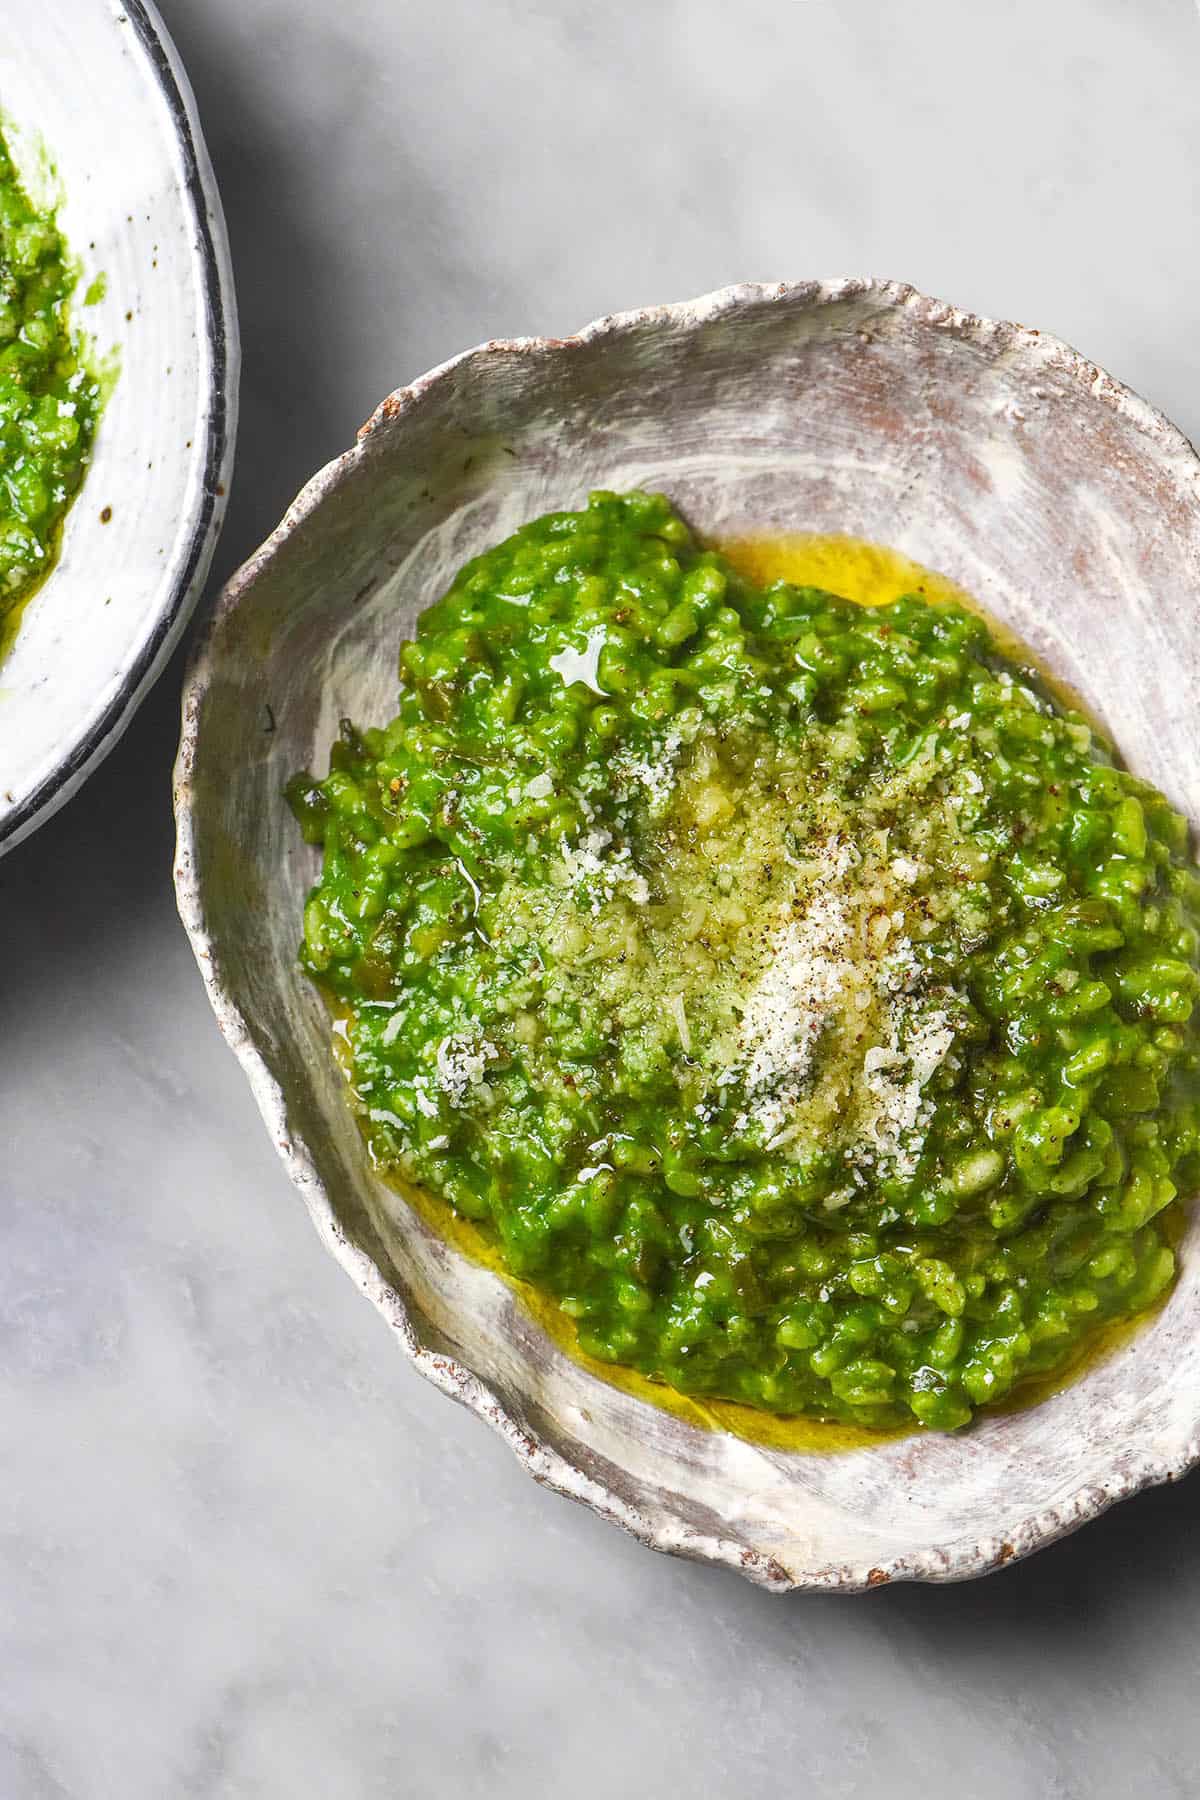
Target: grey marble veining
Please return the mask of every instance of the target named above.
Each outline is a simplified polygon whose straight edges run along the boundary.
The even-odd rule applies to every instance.
[[[1037,1800],[1193,1795],[1200,1777],[1200,1726],[1193,1697],[1200,1584],[1197,1483],[1145,1497],[1021,1568],[972,1587],[781,1602],[717,1573],[656,1558],[528,1481],[497,1442],[405,1368],[380,1321],[321,1250],[214,1026],[171,905],[169,787],[179,669],[172,669],[110,762],[63,814],[0,866],[0,1446],[0,1800],[240,1800],[667,1796]],[[219,569],[227,573],[387,389],[471,341],[502,333],[565,330],[614,307],[682,296],[734,279],[869,269],[1065,335],[1200,435],[1195,196],[1200,157],[1200,20],[1185,0],[1021,0],[991,9],[868,0],[699,0],[597,9],[570,0],[172,0],[163,9],[191,70],[225,196],[239,276],[246,361],[241,457]]]

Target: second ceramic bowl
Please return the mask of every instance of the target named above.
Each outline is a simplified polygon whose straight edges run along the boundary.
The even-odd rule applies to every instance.
[[[5,131],[26,182],[42,200],[61,196],[59,224],[82,268],[73,319],[91,338],[99,361],[117,370],[85,481],[67,517],[59,562],[25,611],[14,647],[0,667],[0,853],[12,847],[69,798],[116,741],[177,643],[206,576],[222,517],[234,443],[239,355],[231,270],[220,203],[185,75],[155,10],[143,0],[56,0],[52,7],[0,0],[0,85]]]

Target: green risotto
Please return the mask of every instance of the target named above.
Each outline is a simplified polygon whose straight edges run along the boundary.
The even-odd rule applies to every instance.
[[[65,514],[82,481],[89,459],[100,406],[100,385],[86,367],[82,342],[70,328],[69,305],[77,275],[52,211],[37,207],[24,189],[7,148],[0,137],[0,649],[9,641],[21,607],[52,567]]]
[[[1200,1177],[1200,1066],[1195,1006],[1200,885],[1183,819],[967,611],[906,594],[869,611],[820,588],[753,583],[696,541],[661,495],[596,493],[584,511],[542,517],[466,566],[401,649],[398,716],[380,729],[344,724],[324,780],[299,775],[288,792],[307,839],[324,845],[323,871],[305,910],[303,965],[332,999],[350,1090],[375,1166],[479,1223],[507,1269],[555,1300],[586,1352],[693,1394],[869,1427],[957,1427],[1025,1379],[1068,1368],[1104,1324],[1144,1312],[1172,1282],[1178,1212]]]

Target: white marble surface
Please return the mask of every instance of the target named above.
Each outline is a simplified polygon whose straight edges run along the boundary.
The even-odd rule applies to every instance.
[[[35,839],[0,865],[0,1456],[0,1800],[504,1799],[566,1791],[579,1799],[822,1795],[823,1800],[1062,1800],[1195,1794],[1200,1763],[1195,1697],[1199,1485],[1146,1496],[1026,1565],[977,1586],[782,1602],[717,1573],[656,1558],[527,1480],[484,1429],[419,1381],[313,1235],[214,1026],[171,905],[169,787],[179,669],[173,668],[106,769]],[[246,364],[241,459],[219,566],[226,573],[387,389],[469,342],[498,333],[566,330],[609,308],[686,295],[733,279],[871,270],[1064,334],[1200,434],[1196,181],[1200,163],[1200,20],[1186,0],[1026,0],[950,9],[942,0],[676,0],[600,9],[574,0],[171,0],[163,7],[191,69],[225,195],[240,280]]]

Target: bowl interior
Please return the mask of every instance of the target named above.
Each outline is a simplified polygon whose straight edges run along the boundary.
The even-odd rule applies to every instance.
[[[1051,339],[965,317],[886,283],[733,290],[691,306],[620,318],[569,341],[484,347],[384,405],[354,452],[318,477],[271,544],[233,583],[192,683],[181,768],[181,899],[225,1027],[244,1057],[265,1115],[333,1246],[391,1316],[428,1373],[492,1418],[538,1475],[610,1513],[653,1544],[734,1564],[767,1584],[860,1586],[897,1575],[942,1578],[978,1572],[1044,1542],[1126,1491],[1181,1468],[1194,1456],[1200,1379],[1200,1265],[1192,1232],[1172,1301],[1148,1328],[1072,1388],[1023,1413],[983,1420],[963,1435],[916,1436],[837,1456],[777,1451],[697,1428],[583,1372],[546,1338],[499,1279],[447,1247],[371,1172],[329,1052],[327,1017],[294,965],[303,897],[316,869],[280,797],[288,774],[323,762],[341,715],[382,723],[393,711],[397,643],[464,560],[542,510],[580,504],[591,486],[663,488],[702,533],[790,530],[845,532],[887,543],[956,580],[1026,639],[1104,715],[1131,765],[1200,818],[1200,752],[1191,712],[1198,663],[1193,601],[1200,569],[1200,494],[1192,452],[1164,421]]]
[[[93,462],[67,519],[60,560],[25,612],[15,646],[0,668],[0,847],[9,847],[74,790],[118,733],[175,643],[208,565],[232,443],[236,343],[224,237],[211,176],[181,74],[140,1],[62,0],[52,8],[0,0],[0,94],[6,131],[26,181],[40,198],[61,194],[60,225],[81,266],[73,320],[92,339],[98,361],[119,370],[98,431]],[[83,297],[99,277],[103,295],[88,306]]]

